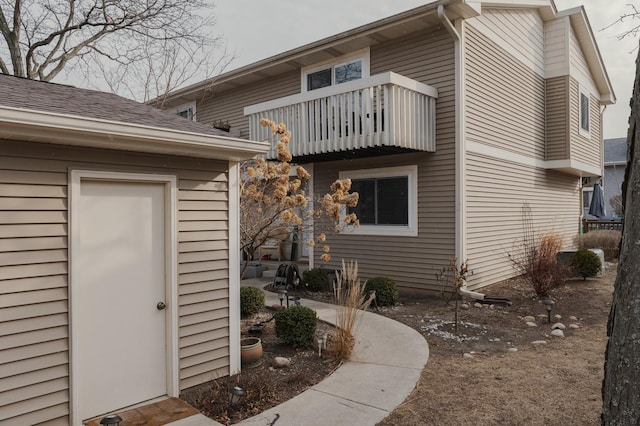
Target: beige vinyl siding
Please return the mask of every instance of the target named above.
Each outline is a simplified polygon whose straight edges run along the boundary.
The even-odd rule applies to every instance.
[[[578,82],[574,78],[569,78],[569,109],[570,121],[569,125],[570,133],[570,158],[600,168],[602,165],[602,151],[603,149],[600,137],[600,120],[599,103],[597,99],[587,91],[586,93],[590,98],[590,131],[588,137],[580,132],[580,87]]]
[[[570,24],[569,17],[563,17],[554,20],[548,21],[544,23],[545,46],[544,58],[545,68],[545,77],[550,78],[561,76],[568,75],[569,71],[569,60],[568,56],[569,36],[569,30]]]
[[[546,80],[546,121],[547,125],[546,148],[546,160],[561,160],[569,158],[569,142],[570,138],[569,127],[569,76],[564,76]]]
[[[567,174],[536,168],[476,154],[467,154],[467,254],[473,274],[470,278],[469,285],[471,289],[483,287],[514,276],[514,271],[507,255],[519,253],[522,241],[523,231],[522,208],[526,201],[532,209],[533,225],[536,233],[555,232],[563,234],[565,250],[573,247],[572,240],[579,230],[580,194],[576,189],[578,185],[578,178]]]
[[[483,8],[482,14],[475,18],[470,19],[466,22],[472,26],[495,44],[509,53],[539,76],[545,76],[545,29],[542,19],[535,9]]]
[[[589,68],[573,28],[569,25],[569,51],[570,75],[582,85],[587,86],[582,90],[586,90],[594,94],[598,93]]]
[[[300,93],[301,86],[300,82],[301,74],[299,69],[274,78],[266,79],[256,83],[220,92],[215,92],[201,101],[197,105],[197,121],[208,125],[221,120],[230,123],[233,134],[243,138],[249,138],[249,118],[244,116],[244,107],[254,104],[294,94]]]
[[[441,28],[435,31],[425,31],[377,46],[371,50],[371,73],[375,74],[387,71],[392,71],[435,87],[439,94],[436,104],[436,152],[405,154],[357,159],[346,161],[317,163],[314,167],[314,190],[316,195],[326,193],[340,171],[378,168],[405,165],[418,165],[418,237],[357,235],[350,233],[339,235],[329,235],[327,241],[331,248],[332,260],[327,267],[339,269],[341,259],[357,260],[361,277],[368,278],[381,275],[393,278],[403,292],[438,291],[441,285],[435,280],[435,271],[441,269],[455,253],[455,177],[454,156],[455,122],[454,101],[454,46],[451,37]],[[321,250],[315,249],[315,265],[321,265],[319,257]]]
[[[476,142],[518,154],[539,159],[545,159],[545,84],[543,78],[518,61],[476,29],[470,25],[465,30],[466,44],[466,136],[468,141]]]
[[[74,148],[3,140],[0,164],[0,379],[0,424],[69,423],[69,389],[68,247],[68,169],[77,169],[169,174],[178,176],[178,260],[180,388],[184,389],[229,372],[228,245],[228,179],[226,162],[125,153],[114,151]]]

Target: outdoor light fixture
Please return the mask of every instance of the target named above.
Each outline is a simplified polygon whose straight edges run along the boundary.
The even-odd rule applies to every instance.
[[[102,418],[99,423],[102,425],[113,425],[118,426],[122,420],[123,419],[119,416],[114,414],[112,415],[108,415]]]
[[[321,353],[323,344],[323,338],[321,337],[320,336],[317,340],[319,352],[319,357],[321,357]]]
[[[325,332],[322,336],[323,349],[325,349],[327,348],[327,344],[328,334],[326,333]]]
[[[239,402],[241,398],[245,395],[245,391],[241,388],[237,386],[235,386],[229,390],[230,394],[230,396],[228,408],[228,414],[229,418],[233,418],[232,407],[233,405]]]
[[[285,298],[285,294],[288,292],[285,290],[279,290],[278,293],[278,297],[280,301],[280,305],[281,307],[283,306],[283,302]]]
[[[548,322],[551,323],[551,313],[552,307],[555,303],[556,302],[551,299],[545,299],[541,302],[545,305],[546,311],[547,309]]]

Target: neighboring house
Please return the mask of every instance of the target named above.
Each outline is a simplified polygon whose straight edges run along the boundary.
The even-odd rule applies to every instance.
[[[111,94],[0,75],[0,423],[18,425],[80,425],[82,420],[159,397],[178,395],[182,390],[239,370],[239,291],[238,162],[268,150],[266,144],[224,137],[225,133]]]
[[[607,218],[617,218],[610,201],[615,195],[621,195],[627,161],[627,143],[626,138],[617,138],[613,139],[608,139],[604,140],[604,173],[601,180],[605,203]],[[592,217],[588,214],[593,192],[593,184],[583,188],[583,200],[584,216],[588,218]],[[594,181],[589,183],[596,183]]]
[[[173,93],[168,107],[190,104],[197,108],[197,120],[208,124],[223,120],[242,137],[266,141],[269,133],[258,125],[261,117],[285,122],[293,134],[291,149],[295,162],[305,163],[312,172],[314,194],[324,194],[334,178],[351,178],[361,201],[356,209],[362,227],[329,238],[333,258],[328,267],[339,268],[341,258],[358,260],[362,278],[382,275],[394,278],[404,293],[440,290],[436,275],[454,257],[470,260],[469,288],[480,288],[514,276],[508,254],[517,250],[523,234],[523,205],[529,204],[535,230],[561,232],[566,248],[571,248],[581,220],[581,177],[602,175],[602,107],[616,100],[583,7],[558,12],[553,1],[534,0],[488,1],[440,0],[265,59]],[[320,265],[318,249],[310,255],[310,265]]]

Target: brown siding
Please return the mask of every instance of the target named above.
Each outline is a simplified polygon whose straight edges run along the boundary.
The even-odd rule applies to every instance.
[[[578,187],[578,178],[562,173],[536,168],[476,154],[467,154],[467,254],[473,274],[469,282],[470,288],[477,288],[492,284],[511,277],[514,273],[507,254],[516,253],[521,246],[523,233],[522,208],[525,202],[529,204],[532,210],[534,230],[539,233],[554,231],[564,235],[565,248],[571,248],[573,239],[579,230],[580,198]]]
[[[436,152],[398,155],[354,160],[342,162],[318,163],[314,169],[314,189],[316,195],[326,193],[332,181],[338,177],[339,171],[416,164],[418,169],[418,237],[371,236],[346,234],[328,238],[333,258],[328,267],[339,268],[341,259],[358,260],[360,274],[364,278],[380,275],[388,276],[396,280],[402,291],[409,292],[440,289],[440,285],[435,279],[435,272],[446,265],[455,252],[455,169],[454,164],[455,136],[454,47],[452,38],[440,27],[434,31],[413,34],[398,40],[377,46],[371,50],[371,74],[392,71],[435,87],[440,92],[436,105]],[[319,251],[315,250],[315,264],[320,265]]]
[[[596,167],[600,168],[602,159],[602,144],[600,138],[600,114],[598,109],[599,102],[594,96],[590,95],[590,129],[589,138],[580,133],[580,89],[579,84],[575,79],[569,78],[569,106],[570,122],[569,126],[570,130],[570,152],[571,158]]]
[[[197,121],[206,124],[211,124],[218,120],[228,121],[234,134],[238,131],[237,137],[249,138],[249,118],[244,116],[244,107],[293,94],[300,93],[300,69],[277,77],[261,81],[257,83],[225,91],[219,93],[215,92],[210,96],[197,103]]]
[[[569,110],[568,103],[569,95],[568,76],[546,79],[546,119],[547,127],[546,150],[546,160],[560,160],[569,158]]]
[[[69,168],[151,173],[174,174],[178,177],[178,260],[180,387],[183,389],[229,372],[228,299],[228,218],[227,163],[212,161],[64,147],[2,140],[2,154],[0,161],[0,328],[0,421],[15,424],[35,424],[40,422],[69,423],[69,371],[67,246],[68,242],[67,185]]]
[[[467,25],[465,33],[466,41],[466,140],[480,143],[526,156],[544,159],[545,117],[545,85],[542,77],[511,57],[505,50],[499,47],[471,25]]]

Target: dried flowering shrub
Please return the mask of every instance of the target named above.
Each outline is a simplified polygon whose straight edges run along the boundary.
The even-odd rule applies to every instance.
[[[291,163],[292,157],[288,146],[291,136],[284,123],[277,124],[270,120],[262,119],[261,125],[270,128],[276,139],[277,161],[269,161],[263,158],[259,158],[247,161],[241,165],[240,202],[240,232],[241,246],[246,258],[242,273],[259,247],[269,239],[274,237],[284,229],[301,231],[315,223],[316,238],[306,242],[310,247],[318,243],[323,243],[321,259],[325,263],[331,259],[330,246],[326,244],[327,232],[339,232],[347,226],[358,226],[359,222],[355,214],[347,214],[341,221],[340,214],[345,207],[355,207],[358,202],[358,193],[351,193],[351,179],[336,180],[330,187],[330,192],[324,195],[317,204],[306,193],[311,175],[305,168],[299,165],[294,168]],[[330,224],[329,229],[318,229],[320,224]]]

